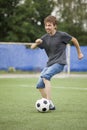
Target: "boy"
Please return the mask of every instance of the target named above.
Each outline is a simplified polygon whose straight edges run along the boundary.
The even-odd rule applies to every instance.
[[[44,19],[44,21],[45,29],[47,33],[39,39],[36,40],[34,44],[31,45],[31,49],[33,49],[37,47],[38,47],[45,50],[46,53],[49,59],[48,60],[47,65],[43,70],[41,73],[39,80],[37,84],[37,90],[38,88],[40,92],[42,96],[42,97],[48,99],[50,103],[50,110],[54,110],[56,109],[51,99],[51,85],[50,81],[52,77],[56,74],[61,72],[62,71],[63,71],[64,66],[66,63],[66,46],[68,42],[69,44],[70,40],[75,46],[77,50],[78,58],[78,59],[82,59],[83,57],[83,55],[80,49],[79,43],[78,43],[77,39],[66,33],[65,32],[57,31],[57,21],[56,17],[52,16],[49,16]]]

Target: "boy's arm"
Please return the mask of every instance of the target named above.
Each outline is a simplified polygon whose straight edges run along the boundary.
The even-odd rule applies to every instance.
[[[36,42],[31,45],[31,49],[34,49],[43,42],[42,41],[41,39],[38,39],[35,41]]]
[[[82,59],[84,57],[83,53],[82,53],[78,42],[76,38],[72,37],[71,41],[75,46],[77,50],[78,55],[78,59]]]

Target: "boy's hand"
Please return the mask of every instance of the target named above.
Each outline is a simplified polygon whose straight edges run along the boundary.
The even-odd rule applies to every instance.
[[[34,42],[38,44],[37,45],[41,44],[42,42],[42,40],[40,39],[38,39]]]
[[[37,47],[38,45],[42,43],[42,40],[41,39],[37,39],[34,44],[31,45],[31,49],[33,49]]]
[[[80,60],[85,56],[81,53],[78,54],[78,59]]]
[[[30,48],[33,49],[37,47],[37,44],[35,43],[33,43]]]

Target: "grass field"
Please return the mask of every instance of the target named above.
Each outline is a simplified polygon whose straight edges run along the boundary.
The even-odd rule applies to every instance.
[[[1,79],[0,80],[0,130],[87,130],[87,78],[57,78],[52,80],[52,95],[54,103],[56,107],[56,109],[57,110],[46,113],[39,113],[35,108],[35,103],[37,99],[41,98],[40,93],[36,90],[35,86],[37,82],[37,78],[3,78]]]

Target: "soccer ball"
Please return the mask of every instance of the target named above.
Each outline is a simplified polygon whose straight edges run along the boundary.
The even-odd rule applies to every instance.
[[[37,110],[37,111],[42,112],[48,112],[49,110],[49,104],[50,106],[49,100],[48,100],[44,98],[37,100],[35,106]]]

